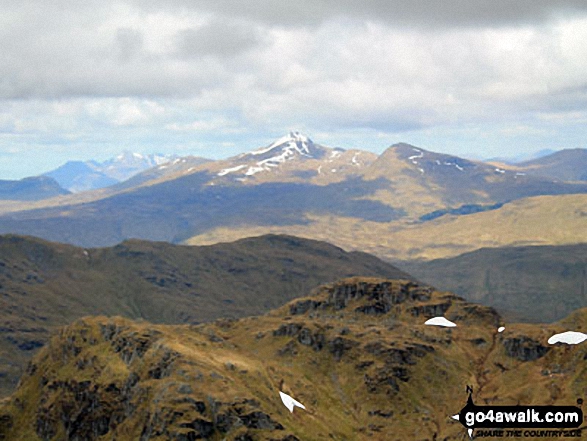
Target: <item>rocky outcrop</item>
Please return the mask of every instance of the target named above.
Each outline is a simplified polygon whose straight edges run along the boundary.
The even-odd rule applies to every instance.
[[[550,349],[549,347],[544,346],[537,341],[527,336],[519,336],[504,339],[503,344],[507,355],[521,361],[533,361],[545,356]]]
[[[312,311],[330,310],[337,311],[347,309],[352,302],[360,302],[353,310],[368,315],[381,315],[389,313],[396,306],[406,302],[427,301],[431,299],[432,288],[419,285],[413,282],[402,282],[379,279],[366,280],[358,279],[348,279],[334,284],[326,285],[318,291],[326,300],[306,299],[290,304],[289,311],[291,315],[300,315]]]

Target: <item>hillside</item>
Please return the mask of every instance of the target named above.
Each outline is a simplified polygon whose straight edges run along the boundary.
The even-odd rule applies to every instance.
[[[203,245],[268,233],[292,235],[327,241],[349,250],[358,249],[391,261],[420,260],[429,260],[454,256],[485,247],[519,246],[526,245],[555,245],[587,243],[587,195],[534,196],[505,204],[501,208],[465,215],[446,215],[427,222],[420,221],[405,225],[367,221],[341,216],[312,215],[307,217],[307,224],[299,225],[217,228],[186,240],[188,244]]]
[[[298,235],[313,236],[315,228],[330,241],[337,241],[337,232],[331,233],[313,219],[319,218],[332,225],[372,225],[375,231],[398,230],[445,213],[461,214],[494,209],[508,202],[532,196],[587,193],[587,182],[568,183],[506,170],[487,164],[429,151],[405,144],[394,145],[378,156],[365,152],[324,147],[295,131],[267,146],[224,160],[189,165],[189,161],[180,158],[176,169],[166,163],[102,193],[95,193],[84,199],[71,198],[42,206],[6,207],[0,217],[0,233],[24,234],[87,247],[110,246],[130,238],[182,243],[194,237],[212,234],[218,236],[223,229],[230,231],[254,229],[296,229]],[[363,246],[355,241],[351,247],[358,248]],[[160,174],[162,167],[169,167],[169,171]]]
[[[451,291],[472,301],[492,306],[501,312],[506,311],[523,320],[533,322],[549,322],[561,319],[576,309],[587,307],[587,243],[578,245],[554,246],[512,247],[479,250],[448,259],[441,259],[425,262],[407,262],[400,266],[422,281],[430,284],[439,289]]]
[[[307,298],[299,299],[267,315],[196,326],[163,326],[119,318],[87,317],[60,331],[34,359],[13,396],[0,405],[0,436],[12,440],[170,440],[346,440],[461,440],[468,436],[463,426],[450,418],[466,404],[466,385],[472,386],[475,403],[493,404],[574,405],[586,388],[585,364],[577,361],[587,357],[587,346],[548,345],[548,337],[565,330],[586,330],[587,311],[579,311],[561,323],[545,326],[507,324],[503,334],[496,330],[504,322],[492,309],[468,303],[451,294],[441,293],[404,281],[354,278],[323,286]],[[458,325],[454,329],[423,325],[426,319],[441,314]],[[306,407],[290,413],[280,401],[279,390],[289,394]]]
[[[563,181],[587,181],[587,149],[567,149],[555,152],[549,155],[528,161],[522,162],[515,165],[517,169],[530,175],[543,176]]]
[[[239,317],[261,313],[281,305],[320,284],[348,276],[410,277],[393,266],[367,254],[346,252],[329,244],[285,236],[267,236],[207,247],[192,247],[130,240],[111,248],[84,249],[28,237],[0,236],[0,396],[13,387],[32,354],[44,343],[55,326],[65,325],[84,315],[118,315],[160,323],[198,323],[222,317]]]
[[[68,194],[70,192],[59,186],[59,185],[54,179],[47,177],[30,177],[19,180],[0,180],[0,200],[17,201],[36,201],[51,198],[56,196]]]

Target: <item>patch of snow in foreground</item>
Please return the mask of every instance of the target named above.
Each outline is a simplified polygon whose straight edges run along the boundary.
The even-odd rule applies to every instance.
[[[456,327],[457,325],[443,317],[435,317],[430,319],[425,322],[425,325],[430,325],[448,327]]]
[[[498,329],[498,333],[502,333],[505,329],[505,327],[501,326],[503,327],[499,327]]]
[[[295,406],[305,409],[305,406],[288,395],[280,391],[280,396],[283,403],[289,411],[293,413],[293,410]]]
[[[581,343],[587,339],[587,334],[580,332],[571,331],[567,331],[562,333],[556,334],[549,338],[548,341],[549,344],[561,343],[572,344],[577,344]]]

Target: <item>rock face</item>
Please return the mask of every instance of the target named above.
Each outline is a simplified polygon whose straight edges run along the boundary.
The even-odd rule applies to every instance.
[[[571,399],[587,386],[587,380],[573,373],[579,368],[576,361],[587,357],[586,347],[547,346],[545,334],[551,330],[509,323],[505,332],[499,334],[495,325],[501,319],[492,309],[467,303],[463,299],[406,281],[362,278],[353,278],[322,286],[307,298],[299,299],[265,315],[237,320],[221,320],[205,325],[157,325],[120,318],[92,317],[81,319],[57,333],[29,365],[15,394],[0,405],[0,439],[21,441],[92,440],[210,440],[251,441],[350,440],[463,439],[463,427],[446,417],[459,411],[466,402],[465,386],[473,385],[476,403],[487,400],[506,405],[522,401],[533,404],[573,404]],[[450,329],[423,325],[428,316],[441,312],[458,326]],[[291,413],[282,405],[279,392],[287,393],[306,406]],[[587,323],[585,315],[577,314],[573,320]]]
[[[506,338],[503,343],[505,348],[506,354],[511,357],[523,361],[533,361],[543,357],[543,356],[547,354],[550,348],[541,344],[537,341],[525,336],[518,337]]]

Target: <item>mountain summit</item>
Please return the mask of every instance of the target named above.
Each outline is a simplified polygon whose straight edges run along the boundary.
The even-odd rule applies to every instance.
[[[148,155],[126,151],[115,157],[104,162],[88,161],[69,161],[56,169],[45,174],[45,175],[55,179],[61,186],[72,192],[77,192],[96,189],[106,187],[123,181],[143,171],[158,165],[166,164],[177,157],[173,155],[152,154]]]
[[[222,169],[217,176],[224,176],[236,172],[244,172],[244,176],[252,176],[258,173],[271,170],[290,160],[299,159],[319,159],[323,157],[329,149],[325,147],[317,145],[308,137],[297,131],[291,131],[289,134],[278,139],[268,146],[257,149],[250,152],[239,155],[236,159],[234,166]]]

